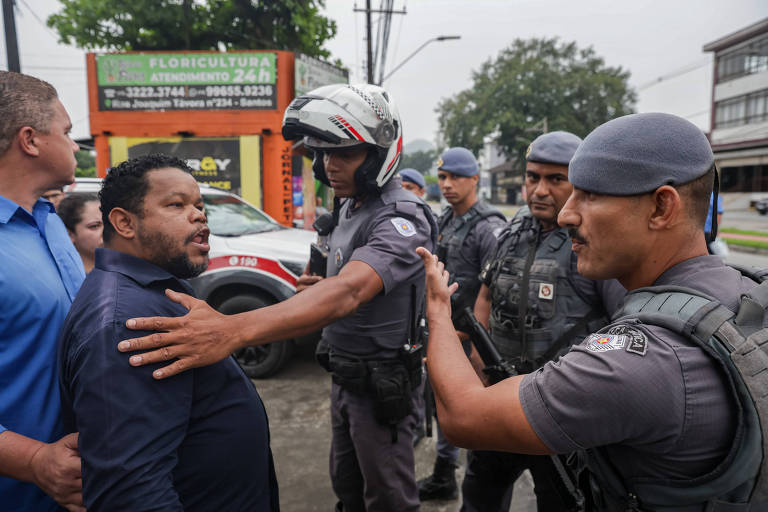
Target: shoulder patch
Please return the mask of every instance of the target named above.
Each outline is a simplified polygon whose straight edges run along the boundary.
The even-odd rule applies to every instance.
[[[399,234],[405,237],[410,237],[416,235],[416,230],[412,222],[404,218],[400,217],[395,217],[390,220]]]
[[[609,329],[607,333],[619,335],[626,335],[628,338],[628,343],[626,347],[626,351],[632,353],[643,356],[647,353],[648,345],[648,338],[641,330],[627,325],[617,325]]]
[[[593,334],[587,337],[584,342],[586,349],[595,352],[604,352],[614,350],[620,350],[626,346],[629,338],[625,335],[607,334]]]

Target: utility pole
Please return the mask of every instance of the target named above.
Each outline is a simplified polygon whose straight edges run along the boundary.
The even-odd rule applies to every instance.
[[[366,29],[367,37],[366,35],[367,45],[367,83],[373,83],[373,76],[374,74],[373,69],[372,38],[371,0],[366,0]]]
[[[20,65],[14,15],[14,0],[2,0],[3,15],[7,54],[8,71],[21,72]]]
[[[374,84],[374,75],[375,65],[373,53],[372,28],[372,13],[380,13],[390,17],[393,14],[407,14],[405,7],[401,10],[385,9],[371,9],[371,0],[366,0],[366,5],[365,9],[358,9],[356,3],[353,9],[353,12],[365,12],[366,16],[367,60],[366,64],[367,76],[367,83]],[[386,46],[386,42],[380,40],[379,44]]]

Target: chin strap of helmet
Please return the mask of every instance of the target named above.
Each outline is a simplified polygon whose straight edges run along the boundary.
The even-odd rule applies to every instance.
[[[377,176],[387,154],[389,148],[380,148],[376,146],[371,146],[368,151],[366,158],[357,170],[354,175],[356,190],[358,196],[375,196],[380,195],[381,191],[376,182]]]
[[[330,183],[325,172],[323,160],[323,156],[322,152],[315,150],[314,153],[312,167],[314,177],[320,181],[327,186],[330,186]]]

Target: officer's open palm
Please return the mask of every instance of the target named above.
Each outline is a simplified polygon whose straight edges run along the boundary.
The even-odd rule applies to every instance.
[[[238,347],[226,315],[217,312],[205,302],[185,294],[166,289],[166,296],[190,310],[187,314],[181,317],[155,317],[130,319],[125,323],[129,329],[138,330],[160,331],[150,335],[122,341],[117,345],[120,352],[130,352],[140,350],[151,350],[129,357],[130,364],[134,366],[177,360],[170,364],[153,372],[153,377],[157,379],[167,378],[190,369],[209,365],[224,359],[233,353]]]

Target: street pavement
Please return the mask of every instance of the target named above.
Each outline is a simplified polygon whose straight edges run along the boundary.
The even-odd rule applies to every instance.
[[[298,348],[292,359],[278,375],[265,380],[254,381],[268,412],[271,430],[271,442],[280,489],[281,509],[290,512],[333,511],[335,500],[328,474],[328,456],[330,441],[329,395],[330,376],[314,362],[313,346],[305,344]],[[759,216],[755,211],[726,212],[723,225],[768,232],[768,218]],[[534,512],[536,508],[529,473],[524,473],[517,483],[510,512]],[[427,438],[416,448],[416,472],[419,479],[431,474],[435,454],[435,440]],[[743,265],[768,267],[768,255],[740,252],[732,247],[727,261]],[[460,500],[443,502],[428,502],[422,505],[421,512],[454,512],[459,510]],[[456,474],[461,482],[465,453],[462,449],[461,460],[462,466]]]

